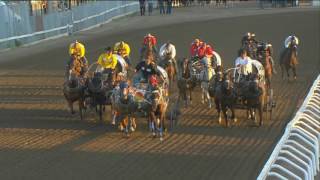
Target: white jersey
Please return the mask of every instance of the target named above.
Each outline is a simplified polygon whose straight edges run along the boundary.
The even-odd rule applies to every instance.
[[[299,42],[299,39],[295,36],[288,36],[285,40],[284,44],[286,49],[287,48],[288,48],[291,43],[291,40],[293,37],[295,42],[298,46]]]
[[[161,46],[159,53],[160,58],[163,59],[167,54],[171,54],[171,57],[169,58],[174,59],[176,55],[176,49],[174,45],[170,44],[168,48],[166,48],[166,44],[165,44]]]
[[[250,57],[246,57],[243,59],[242,57],[238,57],[235,61],[235,65],[236,67],[240,67],[240,71],[238,71],[240,74],[247,75],[251,73],[252,73],[252,59]]]

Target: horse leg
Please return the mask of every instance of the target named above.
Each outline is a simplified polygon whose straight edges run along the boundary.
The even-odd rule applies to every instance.
[[[212,106],[211,97],[210,97],[208,89],[206,89],[206,95],[208,100],[209,106],[210,110]]]
[[[228,126],[228,120],[227,111],[227,107],[224,105],[222,105],[222,110],[224,117],[226,125],[227,128]]]
[[[156,136],[156,117],[154,112],[152,112],[154,111],[150,112],[150,127],[152,134],[153,138],[154,137]]]
[[[205,94],[204,89],[205,88],[201,87],[202,90],[201,97],[202,98],[201,103],[204,104],[205,102]]]
[[[221,117],[221,105],[219,100],[217,99],[215,99],[216,111],[217,109],[218,116],[218,120],[219,124],[221,124],[221,120],[222,122]]]
[[[71,114],[75,114],[75,112],[73,108],[73,102],[69,100],[68,99],[68,104]]]
[[[262,126],[263,124],[263,111],[262,104],[260,104],[258,108],[259,118],[259,126]]]
[[[235,124],[236,122],[237,124],[237,119],[235,115],[235,110],[233,106],[230,106],[231,113],[232,113],[231,118]]]
[[[192,89],[190,87],[189,92],[190,105],[191,103],[192,105]]]
[[[297,79],[296,68],[297,67],[293,66],[292,69],[294,76],[294,80],[296,80]]]
[[[83,114],[84,106],[84,102],[81,98],[78,102],[79,107],[80,119],[83,120]]]
[[[289,67],[286,66],[285,70],[286,68],[286,70],[288,81],[290,80],[289,77],[290,79],[289,75],[290,77],[289,72]]]

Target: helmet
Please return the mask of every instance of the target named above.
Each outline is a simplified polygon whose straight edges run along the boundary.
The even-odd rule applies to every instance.
[[[149,37],[152,37],[151,33],[149,33],[145,36]]]
[[[121,41],[120,44],[121,47],[125,46],[124,45],[124,41]]]
[[[194,42],[195,43],[200,43],[200,40],[199,39],[195,39]]]

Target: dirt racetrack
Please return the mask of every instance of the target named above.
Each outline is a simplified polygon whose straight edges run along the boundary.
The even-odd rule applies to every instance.
[[[168,135],[163,143],[156,139],[150,138],[143,121],[139,120],[138,129],[128,140],[120,133],[109,126],[110,115],[107,115],[104,125],[95,123],[95,115],[88,113],[86,121],[81,122],[78,115],[71,116],[67,110],[66,103],[62,95],[63,71],[67,58],[67,43],[61,46],[40,51],[36,50],[29,54],[20,54],[18,58],[0,61],[0,179],[176,179],[246,179],[256,179],[276,143],[282,134],[285,126],[299,106],[320,69],[320,10],[308,10],[296,12],[228,18],[154,27],[141,30],[124,30],[120,33],[110,34],[84,32],[78,33],[77,37],[84,40],[87,47],[87,56],[90,62],[97,58],[103,48],[119,40],[126,40],[132,47],[132,59],[137,60],[141,39],[148,32],[154,33],[162,43],[169,39],[176,45],[179,58],[188,56],[188,47],[193,38],[199,37],[213,44],[216,51],[220,53],[226,67],[232,67],[240,43],[240,39],[245,32],[252,31],[256,33],[257,39],[267,41],[273,44],[277,66],[279,52],[282,47],[285,37],[293,33],[297,35],[301,41],[299,48],[300,63],[298,67],[298,80],[294,82],[283,81],[280,77],[280,68],[273,80],[277,105],[272,121],[266,121],[262,128],[251,127],[249,122],[244,120],[243,112],[236,112],[241,122],[228,129],[218,126],[215,110],[202,105],[199,100],[199,90],[194,95],[196,100],[191,107],[183,109],[177,126]],[[11,58],[0,54],[1,58]],[[35,47],[29,47],[32,52]]]

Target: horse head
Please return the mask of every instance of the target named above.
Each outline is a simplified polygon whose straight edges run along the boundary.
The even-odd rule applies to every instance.
[[[222,89],[224,93],[229,95],[231,92],[233,88],[233,85],[231,80],[230,73],[228,72],[226,73],[224,73],[223,78],[222,85]]]
[[[78,87],[79,83],[79,80],[76,74],[73,70],[69,70],[69,72],[67,80],[67,86],[71,88],[75,88]]]
[[[190,74],[189,61],[187,58],[184,58],[182,61],[182,77],[186,78],[186,79],[190,77]]]
[[[258,91],[259,87],[259,78],[257,74],[251,74],[249,78],[249,82],[248,87],[249,85],[249,91],[254,92]]]

